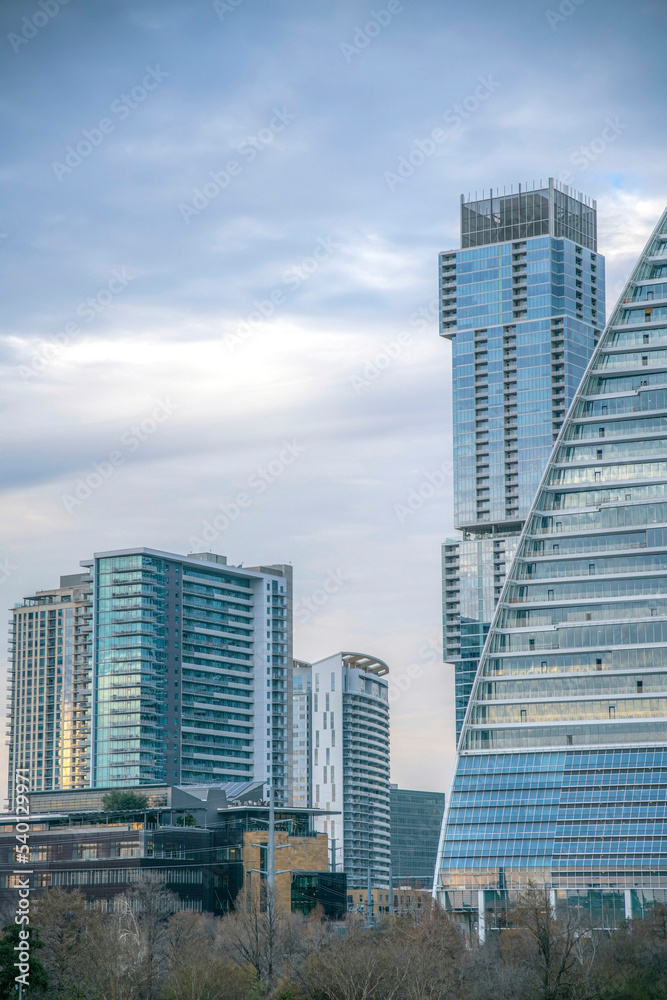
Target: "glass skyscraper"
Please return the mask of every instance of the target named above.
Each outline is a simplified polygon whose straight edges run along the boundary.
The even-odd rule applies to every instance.
[[[93,581],[93,681],[91,783],[93,787],[167,781],[184,785],[269,779],[278,805],[291,804],[291,682],[292,654],[288,619],[288,592],[289,566],[250,570],[227,565],[225,557],[208,553],[184,556],[144,548],[97,554],[90,564]]]
[[[182,555],[145,548],[99,553],[81,564],[89,572],[61,579],[60,589],[38,593],[15,608],[11,630],[12,645],[9,794],[12,801],[14,768],[25,768],[36,790],[143,785],[147,783],[204,784],[257,780],[271,782],[277,806],[292,804],[292,568],[288,565],[251,567],[229,566],[225,557],[209,553]]]
[[[8,728],[9,746],[8,795],[10,806],[14,804],[15,770],[22,770],[32,790],[79,789],[88,786],[90,771],[91,639],[90,576],[86,573],[60,577],[60,587],[51,590],[39,591],[14,607],[10,627],[9,711]]]
[[[390,791],[391,841],[392,877],[395,883],[431,887],[445,800],[444,793],[404,789],[392,784]]]
[[[312,672],[312,665],[304,661],[295,660],[293,664],[292,680],[293,684],[293,728],[292,732],[293,760],[293,806],[312,807],[312,694],[311,690]]]
[[[455,664],[457,737],[462,724],[485,636],[525,519],[557,435],[603,325],[605,309],[604,259],[597,253],[595,204],[550,180],[547,186],[461,202],[461,249],[440,254],[441,336],[452,340],[455,522],[463,537],[446,541],[442,547],[444,659]]]
[[[612,926],[667,898],[667,210],[647,245],[599,343],[564,424],[529,513],[494,618],[467,709],[441,839],[435,885],[440,901],[483,934],[498,921],[513,891],[534,885],[547,887],[555,907],[577,904],[586,910],[597,926]]]

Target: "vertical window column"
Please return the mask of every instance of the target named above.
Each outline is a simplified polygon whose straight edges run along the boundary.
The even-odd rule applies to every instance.
[[[490,518],[489,474],[489,435],[488,412],[488,342],[486,330],[476,330],[474,337],[475,411],[475,446],[476,468],[476,520],[479,521]]]
[[[527,258],[526,245],[525,241],[513,243],[512,248],[512,314],[514,319],[521,319],[527,317]]]
[[[440,276],[441,280],[440,311],[440,320],[441,330],[452,329],[456,327],[457,315],[457,308],[456,259],[456,253],[448,253],[440,255]]]
[[[552,396],[552,428],[553,440],[555,441],[561,428],[564,415],[565,404],[564,397],[564,341],[563,318],[559,318],[551,320],[551,374]]]
[[[505,473],[505,516],[508,520],[518,517],[519,504],[518,487],[518,443],[517,420],[517,365],[516,330],[514,326],[503,327],[503,367],[504,433],[505,453],[504,457]]]

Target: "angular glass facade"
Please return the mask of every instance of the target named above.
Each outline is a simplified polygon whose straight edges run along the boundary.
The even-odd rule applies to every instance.
[[[443,903],[484,927],[497,917],[511,890],[534,884],[548,885],[556,905],[581,901],[601,924],[611,926],[657,900],[667,901],[667,416],[667,211],[653,234],[596,349],[561,432],[525,524],[476,675],[461,736],[454,780],[443,827],[435,886]]]
[[[547,188],[462,203],[462,250],[440,254],[441,308],[441,335],[452,340],[455,526],[463,532],[462,540],[450,539],[443,546],[443,615],[445,660],[455,664],[457,735],[460,730],[488,627],[523,525],[566,411],[581,380],[600,330],[605,308],[604,259],[596,253],[596,208],[581,197],[573,197],[550,180]]]

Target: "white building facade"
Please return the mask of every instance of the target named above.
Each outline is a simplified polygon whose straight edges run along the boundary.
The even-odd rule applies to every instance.
[[[390,799],[388,665],[377,658],[359,653],[341,652],[315,663],[311,666],[311,772],[312,806],[341,814],[316,820],[316,827],[329,835],[337,871],[343,869],[347,875],[349,888],[366,888],[369,871],[373,888],[388,886],[390,866]]]

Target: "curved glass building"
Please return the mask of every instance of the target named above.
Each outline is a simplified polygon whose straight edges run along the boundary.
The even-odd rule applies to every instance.
[[[639,915],[655,901],[667,902],[667,210],[649,241],[596,348],[563,425],[524,526],[490,628],[468,701],[441,838],[434,890],[441,902],[483,937],[490,927],[502,926],[505,908],[517,890],[546,885],[556,906],[577,905],[588,911],[597,926],[614,926],[621,920]]]

